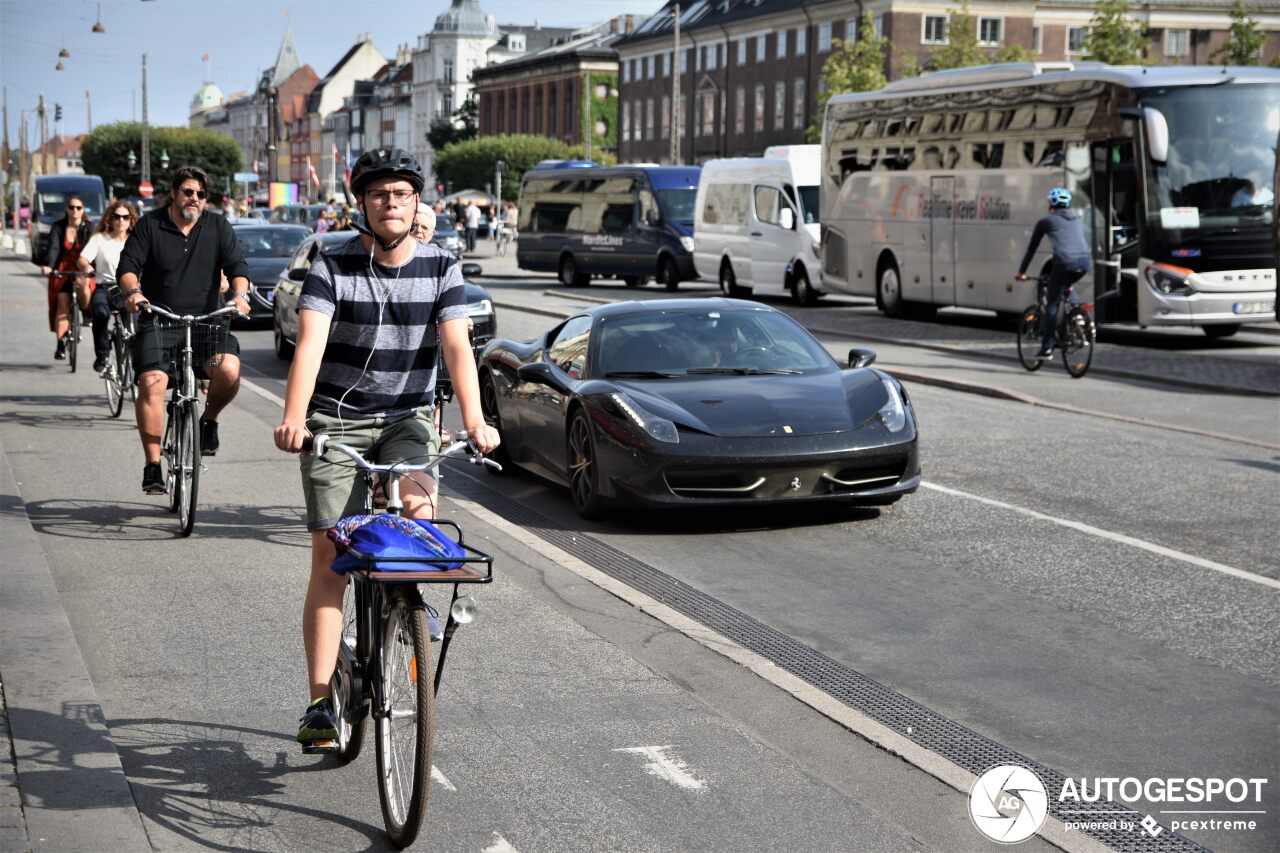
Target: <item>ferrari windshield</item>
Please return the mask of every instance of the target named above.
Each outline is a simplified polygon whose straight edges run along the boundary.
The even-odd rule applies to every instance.
[[[691,375],[742,374],[795,374],[839,369],[832,358],[808,332],[782,313],[759,310],[700,309],[681,311],[653,311],[605,318],[600,322],[598,360],[603,376],[619,378],[658,379]]]

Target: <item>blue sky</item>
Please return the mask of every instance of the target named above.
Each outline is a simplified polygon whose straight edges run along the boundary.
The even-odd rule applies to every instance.
[[[151,124],[186,126],[189,103],[206,76],[202,55],[209,53],[212,79],[225,94],[250,88],[260,71],[272,65],[286,26],[292,25],[301,61],[323,76],[364,31],[384,55],[393,55],[398,43],[416,44],[418,35],[429,32],[436,17],[448,7],[450,0],[292,0],[94,0],[0,0],[0,80],[8,95],[10,144],[17,144],[20,109],[29,109],[32,146],[39,144],[33,110],[41,93],[49,107],[50,135],[54,132],[52,103],[62,103],[61,133],[76,134],[87,131],[86,88],[90,91],[94,125],[141,117],[141,54],[148,53],[148,111]],[[480,6],[500,23],[580,27],[618,14],[635,13],[640,21],[663,5],[659,0],[563,0],[534,4],[520,0],[480,0]],[[62,71],[54,70],[63,44],[72,54]],[[105,34],[91,32],[100,7]]]

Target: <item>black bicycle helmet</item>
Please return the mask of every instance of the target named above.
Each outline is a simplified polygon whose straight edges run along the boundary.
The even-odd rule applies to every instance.
[[[415,192],[421,193],[425,182],[423,172],[419,164],[411,154],[399,148],[378,148],[368,150],[361,154],[354,165],[350,182],[351,189],[354,194],[360,195],[368,184],[376,179],[390,177],[401,178],[411,183]]]

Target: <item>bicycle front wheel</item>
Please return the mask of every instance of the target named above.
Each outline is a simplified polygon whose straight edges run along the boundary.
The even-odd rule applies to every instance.
[[[355,677],[359,664],[357,657],[358,638],[357,581],[348,578],[343,600],[341,646],[335,671],[330,683],[332,700],[339,731],[338,745],[336,756],[344,764],[353,761],[362,750],[367,720],[367,704]]]
[[[201,457],[198,404],[192,401],[182,405],[179,425],[177,485],[179,526],[181,537],[188,537],[193,529],[196,512],[200,473]]]
[[[391,592],[388,611],[381,634],[379,654],[382,710],[377,715],[377,734],[376,749],[379,791],[385,826],[391,841],[399,847],[406,847],[416,839],[426,812],[432,762],[434,727],[433,661],[430,650],[426,614],[412,587],[397,586]]]
[[[1067,313],[1062,344],[1062,355],[1065,368],[1072,378],[1082,378],[1089,369],[1094,349],[1095,333],[1092,317],[1082,308],[1074,307]]]
[[[1030,372],[1037,370],[1043,363],[1035,357],[1039,350],[1042,338],[1042,316],[1038,305],[1030,305],[1022,311],[1018,321],[1018,328],[1017,347],[1019,360],[1024,368]]]
[[[111,336],[112,357],[103,375],[106,395],[109,412],[112,418],[118,418],[123,411],[124,391],[121,360],[120,356],[123,346],[122,336],[118,328],[113,328]]]
[[[77,368],[77,353],[80,334],[80,323],[79,310],[73,293],[72,303],[68,311],[68,330],[66,342],[66,352],[70,372],[75,373]]]

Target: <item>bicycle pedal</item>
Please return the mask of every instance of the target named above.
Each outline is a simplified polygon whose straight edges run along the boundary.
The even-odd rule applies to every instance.
[[[338,748],[338,742],[335,740],[325,740],[321,741],[312,741],[302,745],[302,752],[305,754],[327,754],[336,752]]]

